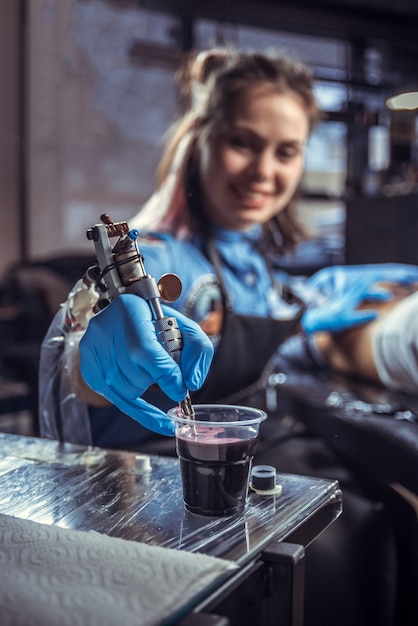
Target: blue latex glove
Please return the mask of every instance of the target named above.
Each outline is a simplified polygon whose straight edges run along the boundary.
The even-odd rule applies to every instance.
[[[121,410],[150,430],[165,435],[175,434],[173,424],[163,411],[148,403],[140,397],[153,383],[157,383],[163,392],[176,402],[184,399],[188,389],[194,391],[201,387],[207,375],[213,355],[213,346],[209,339],[196,323],[174,310],[163,305],[164,315],[176,317],[183,339],[183,347],[179,366],[159,342],[156,335],[150,309],[145,300],[133,294],[123,294],[117,298],[106,308],[91,319],[87,329],[80,342],[80,366],[82,375],[87,384],[97,393],[102,395]]]
[[[337,295],[342,295],[348,288],[353,287],[359,281],[368,281],[370,286],[375,283],[380,282],[392,282],[405,285],[414,283],[418,283],[418,266],[395,263],[382,263],[378,264],[368,264],[349,266],[331,266],[318,271],[310,277],[307,281],[308,286],[331,298]]]
[[[371,309],[367,309],[357,310],[358,305],[365,300],[370,300],[385,301],[392,298],[391,292],[385,289],[372,288],[369,277],[365,277],[352,283],[342,294],[339,293],[333,298],[321,305],[312,308],[308,308],[302,317],[301,324],[303,330],[308,334],[321,331],[326,331],[336,333],[362,324],[374,320],[378,315],[378,311]]]

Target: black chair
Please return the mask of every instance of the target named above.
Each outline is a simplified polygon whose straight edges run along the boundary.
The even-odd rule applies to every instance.
[[[344,512],[338,521],[323,533],[307,555],[307,581],[306,602],[307,625],[332,623],[332,615],[339,615],[338,624],[412,626],[418,623],[418,606],[415,599],[418,586],[418,396],[388,391],[367,381],[337,375],[328,371],[308,372],[285,367],[269,373],[270,388],[255,391],[248,401],[269,411],[270,417],[263,425],[261,448],[256,456],[256,462],[274,465],[281,471],[339,479],[343,492]],[[328,602],[318,606],[317,595],[324,586],[331,590]]]
[[[4,311],[0,323],[0,375],[5,378],[3,386],[4,396],[1,409],[3,413],[13,413],[22,406],[33,414],[33,434],[39,433],[38,414],[38,383],[40,346],[53,317],[75,282],[94,261],[92,255],[69,255],[50,258],[32,262],[18,263],[11,265],[4,275],[3,281],[0,287],[0,311]],[[22,390],[26,385],[27,391],[7,396],[5,382],[21,384]]]

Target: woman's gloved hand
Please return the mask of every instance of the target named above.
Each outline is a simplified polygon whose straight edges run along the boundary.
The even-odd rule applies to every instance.
[[[173,424],[163,411],[148,403],[140,397],[152,384],[157,383],[163,392],[176,402],[183,400],[188,390],[194,391],[201,387],[207,375],[213,355],[213,345],[196,323],[171,308],[163,306],[164,315],[176,317],[183,339],[183,347],[179,366],[159,342],[156,335],[150,309],[145,300],[133,294],[123,294],[117,298],[106,308],[92,318],[80,342],[80,366],[82,375],[85,381],[96,393],[100,394],[145,427],[160,434],[170,435],[174,433]]]
[[[322,331],[326,331],[334,333],[342,331],[362,324],[371,321],[377,317],[378,311],[371,309],[357,309],[358,305],[366,300],[386,301],[392,298],[391,292],[386,289],[373,288],[372,284],[368,276],[352,283],[345,291],[336,293],[334,297],[330,296],[330,299],[321,305],[308,308],[302,316],[301,325],[303,330],[308,334]]]
[[[402,285],[410,285],[414,283],[418,283],[418,266],[398,263],[378,263],[374,264],[367,264],[347,266],[332,266],[321,269],[310,277],[307,281],[307,285],[311,288],[316,290],[322,294],[331,298],[338,295],[342,296],[346,290],[352,287],[354,288],[356,283],[360,281],[367,281],[370,286],[377,283],[388,282],[396,283]]]

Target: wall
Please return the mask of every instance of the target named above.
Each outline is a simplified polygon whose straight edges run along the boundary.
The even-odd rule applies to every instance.
[[[0,101],[0,273],[4,272],[8,264],[18,259],[20,255],[19,242],[19,154],[20,146],[19,123],[19,3],[15,0],[3,0],[0,4],[0,92],[1,96]]]
[[[381,196],[364,198],[350,198],[347,203],[346,234],[346,244],[345,263],[350,264],[375,263],[397,262],[418,265],[418,250],[417,241],[418,225],[417,194],[403,196],[385,197]]]
[[[77,251],[93,251],[92,243],[86,240],[85,230],[99,221],[99,216],[106,211],[114,220],[129,219],[154,190],[155,170],[162,146],[162,136],[174,115],[175,96],[171,66],[167,68],[151,63],[143,66],[131,62],[130,47],[137,38],[158,37],[159,30],[165,33],[167,29],[152,21],[146,13],[136,8],[121,10],[98,0],[88,2],[31,0],[29,4],[30,16],[29,93],[30,133],[28,149],[30,190],[30,205],[29,244],[31,257],[36,259],[52,255],[63,255]]]

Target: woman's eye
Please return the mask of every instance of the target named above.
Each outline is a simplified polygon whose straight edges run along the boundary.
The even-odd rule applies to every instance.
[[[250,149],[251,147],[249,140],[242,137],[231,137],[229,141],[230,141],[230,145],[234,147],[246,149]]]
[[[283,147],[278,150],[277,153],[278,158],[285,159],[285,160],[292,159],[300,155],[300,149],[294,146],[286,146],[288,147]]]

